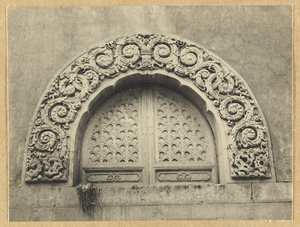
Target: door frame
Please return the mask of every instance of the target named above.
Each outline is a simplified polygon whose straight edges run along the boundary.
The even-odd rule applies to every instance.
[[[199,92],[198,88],[190,81],[183,78],[178,78],[172,74],[160,73],[151,74],[147,73],[135,72],[137,73],[132,73],[124,74],[110,80],[104,81],[102,83],[99,87],[97,93],[92,94],[91,98],[87,100],[88,104],[80,110],[79,115],[72,125],[74,125],[73,129],[74,136],[70,136],[70,155],[71,163],[75,164],[70,166],[70,175],[73,176],[72,181],[72,185],[77,185],[79,182],[79,175],[80,169],[82,136],[86,125],[91,116],[93,115],[99,106],[105,102],[108,98],[122,90],[141,84],[147,83],[159,85],[176,91],[179,94],[190,100],[203,114],[211,127],[215,139],[216,157],[216,161],[218,168],[219,183],[231,182],[229,165],[227,147],[227,142],[225,126],[212,104],[209,102],[207,97]]]
[[[103,175],[112,174],[118,175],[135,174],[139,174],[142,178],[141,182],[137,182],[137,184],[151,185],[158,184],[169,184],[170,181],[158,182],[157,174],[191,174],[195,174],[204,176],[208,174],[210,179],[201,181],[184,181],[181,183],[218,183],[218,166],[216,150],[215,137],[211,127],[205,116],[197,106],[192,101],[173,90],[164,86],[159,85],[152,83],[145,83],[128,88],[127,86],[122,90],[113,94],[104,101],[103,105],[96,105],[92,108],[97,108],[89,120],[88,118],[83,135],[78,139],[82,141],[80,160],[83,160],[80,169],[79,182],[86,182],[89,175],[99,174]],[[87,144],[91,135],[87,133],[94,129],[94,125],[99,123],[95,122],[103,113],[100,109],[109,110],[110,103],[114,103],[118,97],[125,96],[125,92],[133,92],[135,97],[139,97],[138,105],[139,127],[138,134],[139,138],[139,151],[140,155],[139,162],[123,163],[100,163],[98,164],[88,163],[88,158],[89,154],[87,150]],[[156,96],[158,93],[167,96],[167,100],[174,96],[181,103],[187,105],[187,110],[191,111],[192,117],[200,115],[198,118],[201,122],[203,128],[204,126],[208,134],[204,134],[207,139],[209,145],[208,150],[209,159],[203,163],[183,161],[175,162],[157,162],[158,149],[158,133],[156,112],[158,107],[156,101]],[[113,182],[102,182],[101,185],[130,185],[136,182]],[[170,184],[180,183],[175,181]]]

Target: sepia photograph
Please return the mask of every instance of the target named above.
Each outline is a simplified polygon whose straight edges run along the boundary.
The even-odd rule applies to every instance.
[[[9,222],[105,221],[165,221],[246,220],[293,220],[293,133],[292,102],[293,90],[293,7],[289,5],[244,5],[222,6],[181,5],[177,6],[127,6],[19,7],[11,6],[7,8],[7,58],[9,177]]]

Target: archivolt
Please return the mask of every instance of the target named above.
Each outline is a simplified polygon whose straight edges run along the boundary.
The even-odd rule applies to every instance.
[[[92,49],[78,58],[59,74],[46,92],[40,104],[28,138],[26,150],[27,154],[25,182],[62,182],[68,180],[69,158],[69,151],[67,137],[79,110],[92,93],[96,91],[103,80],[108,80],[130,70],[147,71],[154,73],[159,70],[164,70],[175,74],[180,77],[188,77],[199,89],[206,94],[218,111],[219,115],[227,124],[227,129],[228,148],[232,178],[271,178],[270,158],[271,146],[267,128],[264,119],[252,93],[238,74],[234,72],[223,62],[219,60],[211,53],[202,47],[176,39],[163,36],[150,34],[152,35],[140,35],[119,38]]]

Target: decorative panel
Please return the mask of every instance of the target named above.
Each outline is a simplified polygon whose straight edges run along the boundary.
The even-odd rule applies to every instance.
[[[207,96],[208,100],[214,107],[225,125],[227,145],[232,178],[271,178],[271,165],[270,161],[271,145],[269,133],[263,115],[253,94],[241,76],[232,69],[229,65],[209,51],[198,45],[181,40],[160,35],[148,34],[138,35],[119,38],[93,48],[79,57],[55,77],[54,81],[50,84],[39,104],[29,132],[26,150],[26,182],[63,182],[68,180],[70,135],[74,136],[72,132],[73,122],[76,118],[81,108],[94,92],[98,92],[103,80],[108,80],[124,73],[139,72],[153,75],[157,73],[163,75],[163,73],[176,75],[178,79],[185,77],[191,80],[199,90]],[[113,152],[111,162],[117,162],[118,158],[114,157]],[[100,163],[104,156],[98,155]],[[129,162],[129,155],[124,161]],[[127,146],[125,153],[130,150]],[[96,155],[94,161],[98,160]]]
[[[130,89],[120,93],[116,96],[108,100],[104,105],[100,107],[98,112],[95,113],[93,118],[90,121],[86,131],[86,135],[83,142],[84,162],[92,164],[96,164],[98,163],[105,164],[118,163],[139,162],[140,158],[139,137],[139,127],[140,103],[139,90],[134,90]]]
[[[156,173],[157,177],[157,181],[162,182],[192,182],[211,181],[211,172],[209,171],[204,171],[190,170],[188,171],[159,171]]]
[[[158,142],[157,147],[157,152],[158,162],[186,162],[184,161],[193,162],[210,162],[211,158],[215,151],[213,145],[213,139],[212,135],[209,131],[209,126],[201,112],[196,110],[192,103],[187,100],[183,100],[175,94],[170,94],[157,90],[155,93],[155,100],[156,120],[157,134],[156,138]],[[205,130],[205,135],[202,131]],[[208,135],[211,138],[207,138]],[[209,141],[209,147],[208,144],[208,139]]]
[[[136,183],[141,181],[141,173],[139,172],[129,172],[123,171],[121,172],[112,172],[94,173],[88,174],[87,181],[93,183],[123,183],[134,182]]]

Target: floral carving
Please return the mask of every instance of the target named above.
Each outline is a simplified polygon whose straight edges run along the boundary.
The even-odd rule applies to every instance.
[[[199,89],[204,92],[211,101],[228,127],[228,149],[230,154],[231,174],[232,178],[251,178],[256,177],[267,178],[271,177],[269,152],[271,147],[268,133],[253,95],[245,85],[239,75],[233,72],[221,61],[208,51],[193,44],[159,35],[149,35],[139,35],[128,37],[123,37],[94,48],[82,55],[59,74],[46,93],[38,108],[30,133],[27,150],[26,175],[26,182],[42,182],[67,181],[69,157],[68,135],[78,112],[91,93],[95,92],[103,81],[133,69],[138,70],[147,70],[154,73],[158,69],[172,72],[181,77],[189,77]]]

